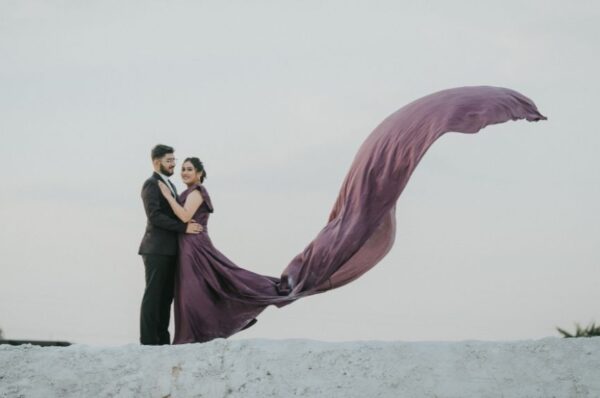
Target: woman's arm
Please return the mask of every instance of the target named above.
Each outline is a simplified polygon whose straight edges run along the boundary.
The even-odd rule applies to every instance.
[[[197,189],[190,193],[186,199],[184,206],[181,206],[171,194],[170,190],[163,181],[159,181],[159,185],[161,192],[166,199],[173,210],[175,214],[182,222],[186,223],[190,221],[195,213],[203,202],[203,198]]]
[[[160,201],[161,193],[158,186],[149,179],[144,184],[142,191],[142,198],[146,214],[150,223],[156,227],[170,231],[182,233],[186,232],[186,224],[175,218],[166,214],[161,210]]]

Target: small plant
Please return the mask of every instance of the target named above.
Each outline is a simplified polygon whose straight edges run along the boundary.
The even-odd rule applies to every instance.
[[[558,332],[562,334],[564,338],[585,337],[600,336],[600,325],[596,326],[594,321],[584,329],[579,324],[575,324],[576,327],[575,334],[571,334],[563,329],[557,327]]]

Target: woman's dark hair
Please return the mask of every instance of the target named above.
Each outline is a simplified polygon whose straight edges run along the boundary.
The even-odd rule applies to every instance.
[[[166,145],[158,144],[152,149],[151,154],[151,158],[154,162],[155,159],[159,159],[163,158],[166,154],[170,154],[174,153],[174,148]]]
[[[193,166],[197,173],[198,172],[202,172],[202,175],[200,181],[202,183],[206,177],[206,172],[202,163],[197,157],[189,157],[184,160],[184,164],[186,162],[190,162]]]

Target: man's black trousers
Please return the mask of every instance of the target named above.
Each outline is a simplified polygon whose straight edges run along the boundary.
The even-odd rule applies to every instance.
[[[146,286],[141,306],[140,333],[140,343],[146,345],[161,345],[170,344],[170,335],[168,330],[170,317],[171,307],[174,295],[174,282],[177,260],[177,256],[148,254],[142,256],[145,268],[145,272]]]

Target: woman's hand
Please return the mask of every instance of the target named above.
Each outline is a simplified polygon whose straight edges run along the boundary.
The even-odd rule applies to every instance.
[[[158,182],[161,192],[166,199],[172,198],[172,194],[171,191],[164,182],[160,181]]]

